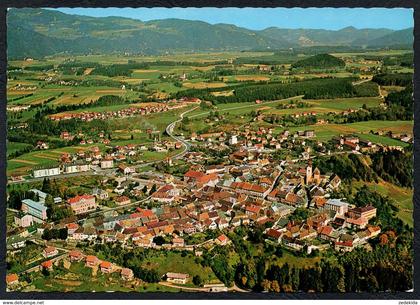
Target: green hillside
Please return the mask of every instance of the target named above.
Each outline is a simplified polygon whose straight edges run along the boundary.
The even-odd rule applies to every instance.
[[[345,62],[343,60],[328,54],[318,54],[298,61],[293,64],[292,65],[293,68],[316,68],[323,69],[328,68],[343,67],[345,66]]]

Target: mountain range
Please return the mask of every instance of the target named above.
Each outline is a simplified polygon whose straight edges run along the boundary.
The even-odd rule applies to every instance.
[[[100,53],[104,54],[125,52],[139,54],[160,54],[169,52],[227,51],[242,50],[273,50],[312,46],[344,46],[378,48],[398,46],[411,47],[413,43],[413,28],[396,31],[389,29],[357,29],[353,27],[347,27],[340,30],[306,29],[283,29],[272,27],[262,30],[252,30],[229,24],[210,24],[205,22],[176,19],[153,20],[145,22],[135,19],[119,17],[92,17],[66,14],[58,11],[39,9],[23,8],[25,9],[10,9],[7,16],[8,58],[32,57],[36,58],[60,53],[75,54],[81,54]]]

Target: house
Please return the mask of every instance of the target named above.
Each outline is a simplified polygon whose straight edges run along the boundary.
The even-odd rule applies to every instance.
[[[274,229],[269,229],[266,233],[267,237],[270,239],[275,241],[279,243],[281,240],[282,234],[283,233],[279,231]]]
[[[334,245],[336,246],[334,247],[336,251],[347,252],[351,252],[354,248],[353,241],[349,240],[351,241],[335,241]]]
[[[99,260],[96,256],[91,255],[87,255],[89,256],[86,256],[86,267],[93,267],[99,264],[100,261]]]
[[[118,170],[125,175],[128,175],[132,173],[135,173],[135,169],[134,167],[130,167],[125,164],[121,164],[118,166]]]
[[[80,251],[76,250],[72,250],[67,254],[69,254],[69,258],[71,262],[78,262],[82,260],[83,259],[83,255]]]
[[[174,238],[172,241],[173,247],[184,247],[185,243],[184,239],[182,238]]]
[[[45,258],[49,258],[54,256],[58,254],[58,250],[55,247],[49,246],[47,247],[43,250],[43,255]]]
[[[80,196],[79,195],[72,198],[68,199],[68,203],[73,211],[76,215],[87,213],[92,211],[96,209],[97,205],[95,198],[93,195],[89,195],[85,194]]]
[[[130,204],[131,202],[130,198],[126,196],[119,196],[114,199],[115,203],[119,206]]]
[[[166,272],[166,278],[167,282],[169,282],[179,284],[186,284],[187,281],[189,277],[189,274],[177,273],[168,272],[167,274]]]
[[[48,260],[41,263],[41,265],[42,269],[47,270],[52,270],[53,266],[53,264],[51,260]]]
[[[111,273],[112,271],[113,266],[112,263],[106,261],[102,261],[100,264],[100,268],[102,273]]]
[[[107,157],[102,160],[101,159],[100,165],[101,169],[113,168],[114,164],[113,166],[113,159],[111,157]]]
[[[108,199],[109,195],[108,192],[99,188],[95,187],[96,188],[92,189],[92,195],[94,196],[98,199],[99,199],[103,200]]]
[[[17,274],[13,273],[9,274],[7,274],[6,277],[6,282],[7,286],[13,286],[18,284],[19,283],[19,279]]]
[[[75,223],[70,223],[66,225],[68,231],[68,235],[72,235],[76,232],[79,227],[79,225]]]
[[[121,278],[125,281],[130,281],[134,279],[134,275],[132,270],[128,268],[122,268],[121,271]]]
[[[229,243],[230,240],[229,239],[225,234],[221,234],[223,235],[218,236],[215,241],[218,244],[222,246],[223,246]]]
[[[18,215],[14,216],[14,220],[15,224],[19,226],[24,228],[32,226],[34,222],[32,215],[23,213],[19,213]]]

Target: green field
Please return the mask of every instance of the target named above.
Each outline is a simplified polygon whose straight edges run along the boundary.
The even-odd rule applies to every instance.
[[[413,225],[413,206],[414,208],[413,199],[413,190],[408,188],[399,187],[382,180],[378,183],[373,183],[357,181],[353,181],[353,186],[356,188],[366,185],[371,189],[383,195],[388,196],[395,201],[395,205],[400,209],[397,214],[399,218],[412,227]]]
[[[301,130],[306,130],[310,129],[315,131],[316,139],[321,141],[330,139],[335,136],[349,134],[357,134],[362,138],[386,145],[397,145],[405,147],[409,144],[384,136],[378,136],[369,134],[370,131],[382,131],[405,132],[409,133],[412,132],[413,122],[405,121],[367,121],[365,122],[360,122],[345,124],[333,124],[313,125],[298,127],[294,127],[286,128],[291,132],[295,132]],[[276,128],[276,131],[280,132],[286,129],[285,128]]]
[[[168,251],[158,251],[153,256],[148,258],[144,261],[142,265],[143,267],[155,270],[162,276],[168,272],[174,272],[185,273],[189,274],[191,279],[194,275],[198,275],[207,283],[213,283],[220,282],[217,278],[213,272],[210,267],[203,267],[198,263],[196,262],[195,257],[192,253],[188,253],[184,258],[180,252]]]

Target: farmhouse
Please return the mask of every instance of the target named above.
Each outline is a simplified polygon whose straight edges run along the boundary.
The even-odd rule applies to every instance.
[[[166,273],[166,279],[168,282],[180,284],[186,284],[187,280],[188,280],[189,276],[188,274],[179,273],[175,273],[170,272]]]

